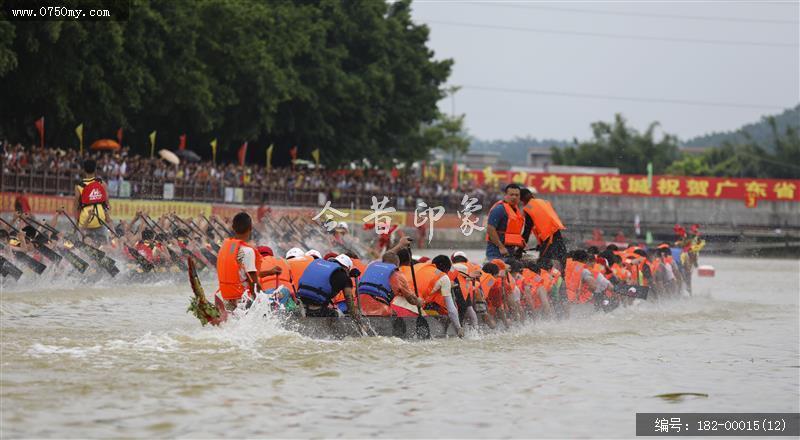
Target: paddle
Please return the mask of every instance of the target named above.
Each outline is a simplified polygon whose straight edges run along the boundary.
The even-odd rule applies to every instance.
[[[0,274],[3,277],[10,276],[16,280],[19,280],[23,273],[20,269],[15,266],[9,261],[2,256],[0,256]]]
[[[22,262],[26,265],[38,275],[41,275],[47,267],[43,264],[37,261],[28,255],[21,251],[16,250],[12,250],[14,257]],[[4,245],[0,244],[0,249],[4,249]]]
[[[58,250],[59,256],[63,256],[72,266],[82,274],[85,272],[89,265],[88,263],[70,250],[59,245]],[[20,217],[25,222],[33,227],[34,226],[45,229],[54,234],[59,234],[58,230],[49,225],[40,223],[32,218]]]
[[[120,271],[116,266],[115,261],[107,256],[106,256],[104,252],[90,245],[83,242],[84,236],[82,232],[69,215],[63,209],[59,209],[58,212],[65,216],[74,229],[78,234],[78,236],[72,235],[68,237],[76,247],[78,247],[92,257],[97,263],[113,277],[117,275]]]
[[[115,236],[121,241],[126,248],[129,253],[134,257],[137,263],[140,267],[145,273],[152,271],[154,268],[153,264],[146,260],[136,249],[124,242],[122,235],[112,228],[104,221],[98,217],[99,222],[111,232]]]
[[[187,223],[182,219],[176,215],[172,214],[174,218],[187,227],[187,228],[195,233],[200,241],[199,246],[200,251],[203,255],[212,265],[216,265],[216,261],[217,259],[215,255],[207,249],[202,241],[207,239],[205,234],[202,233],[197,225],[190,218],[190,223]],[[215,252],[218,252],[221,247],[209,239],[208,241],[209,244]]]
[[[193,219],[190,219],[190,223],[198,232],[201,236],[201,238],[205,238],[207,236],[200,229],[198,225],[197,226]],[[209,238],[209,244],[215,252],[219,251],[220,247],[218,244],[213,241],[213,237],[212,236],[210,240]]]
[[[418,317],[416,321],[416,330],[418,338],[423,339],[431,339],[431,333],[429,325],[424,316],[421,306],[417,304],[418,313]],[[412,276],[412,282],[416,296],[419,298],[418,286],[417,285],[413,260],[410,263],[411,272]],[[411,249],[410,244],[408,248],[410,255]]]
[[[51,261],[55,263],[59,263],[63,257],[58,254],[43,243],[34,239],[35,240],[29,240],[37,251],[38,251],[46,258]],[[20,232],[13,225],[4,220],[5,219],[0,218],[0,221],[8,226],[13,232],[18,234]],[[24,218],[20,217],[22,218],[24,222]]]
[[[187,270],[188,268],[179,256],[169,247],[168,243],[158,240],[167,250],[173,263],[181,270]],[[142,218],[147,225],[156,229],[166,236],[171,235],[166,232],[159,224],[150,218],[146,215],[143,215]]]

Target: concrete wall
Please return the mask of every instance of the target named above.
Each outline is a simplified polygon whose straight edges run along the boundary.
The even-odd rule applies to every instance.
[[[632,224],[634,217],[638,214],[642,223],[661,224],[689,224],[696,223],[706,226],[713,226],[737,228],[747,227],[764,228],[800,228],[800,203],[760,201],[756,208],[747,208],[743,200],[722,200],[645,197],[608,197],[604,196],[544,195],[542,197],[552,202],[557,211],[565,223],[611,223]]]

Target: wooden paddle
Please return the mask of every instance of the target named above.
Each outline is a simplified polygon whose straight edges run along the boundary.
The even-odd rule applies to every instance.
[[[58,254],[62,256],[77,270],[81,273],[85,272],[89,265],[88,263],[70,250],[62,246],[58,247]],[[34,219],[31,218],[21,217],[23,221],[32,226],[45,229],[55,234],[59,234],[59,231],[49,225],[40,223]]]
[[[431,339],[431,333],[429,325],[427,321],[424,316],[421,306],[417,304],[418,313],[418,317],[416,321],[416,330],[418,338],[423,339]],[[412,282],[416,296],[419,298],[419,294],[416,279],[413,261],[413,258],[410,263],[412,278]],[[411,249],[410,244],[408,248],[410,255],[411,253]]]
[[[16,280],[19,280],[23,273],[20,269],[15,266],[9,261],[2,256],[0,256],[0,274],[3,277],[10,276]]]
[[[62,260],[62,256],[58,254],[43,243],[34,239],[29,239],[29,240],[36,250],[43,256],[47,259],[57,264]],[[16,235],[20,232],[13,225],[1,218],[0,217],[0,222],[6,224]],[[22,218],[24,222],[24,218],[20,217]]]
[[[151,272],[154,268],[153,264],[146,260],[138,251],[138,250],[127,244],[123,242],[124,245],[130,254],[136,259],[137,263],[144,272]],[[119,234],[104,221],[98,217],[99,222],[111,232],[115,236],[122,241],[123,235]]]

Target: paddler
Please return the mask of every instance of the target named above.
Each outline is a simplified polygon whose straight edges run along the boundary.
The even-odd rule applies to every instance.
[[[78,224],[84,234],[91,239],[98,245],[106,242],[106,230],[101,221],[111,225],[109,197],[106,185],[101,179],[96,176],[96,162],[92,159],[86,159],[83,164],[83,179],[75,186],[76,202],[76,216],[78,220]]]
[[[492,260],[498,258],[506,258],[521,252],[524,248],[523,232],[525,223],[524,214],[519,208],[520,196],[520,186],[512,182],[504,188],[504,198],[493,205],[489,212],[487,223],[486,248],[486,260]]]
[[[417,316],[417,307],[423,306],[424,302],[416,296],[405,278],[399,271],[400,260],[396,253],[388,251],[383,254],[380,262],[370,263],[363,272],[357,286],[358,300],[363,314],[367,316],[388,316],[411,317]]]
[[[456,303],[462,322],[469,321],[473,326],[477,327],[479,323],[474,303],[478,300],[476,296],[478,288],[477,281],[481,273],[480,268],[470,264],[464,252],[458,251],[451,256],[452,268],[449,274],[452,285],[451,291]]]
[[[297,296],[304,304],[307,316],[316,317],[339,317],[339,309],[333,306],[332,301],[340,291],[345,299],[348,315],[362,328],[361,314],[355,304],[352,281],[349,273],[352,268],[352,262],[348,256],[341,254],[329,260],[320,259],[314,260],[306,267],[298,283]]]
[[[234,237],[226,238],[221,245],[217,258],[217,270],[219,281],[219,293],[226,309],[233,310],[241,303],[248,308],[257,292],[263,291],[259,277],[280,274],[281,269],[277,266],[265,271],[258,271],[261,264],[261,256],[249,242],[252,230],[252,220],[248,213],[240,212],[233,217],[232,226]]]
[[[410,286],[415,289],[417,294],[424,302],[423,310],[429,315],[435,314],[448,316],[459,336],[463,337],[464,331],[461,326],[457,307],[452,297],[450,279],[447,274],[452,266],[449,258],[445,255],[439,255],[429,262],[415,264],[412,269],[412,257],[409,248],[403,248],[398,253],[401,272]]]
[[[525,216],[525,228],[523,235],[526,244],[532,234],[537,240],[540,258],[554,259],[560,261],[563,268],[566,256],[566,248],[561,231],[566,229],[549,201],[536,198],[532,189],[522,188],[520,192],[520,198]]]
[[[273,250],[268,246],[261,245],[256,249],[261,256],[261,262],[259,268],[262,273],[272,273],[271,275],[259,276],[260,281],[265,290],[265,294],[273,296],[275,303],[289,311],[294,310],[296,306],[295,301],[295,295],[291,281],[291,272],[287,263],[284,259],[274,257]],[[279,267],[280,271],[270,270],[275,267]]]

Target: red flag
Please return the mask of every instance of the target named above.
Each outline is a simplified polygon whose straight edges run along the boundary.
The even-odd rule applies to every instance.
[[[238,151],[237,155],[239,162],[240,166],[244,166],[245,162],[246,154],[248,143],[249,142],[244,142]]]
[[[186,134],[183,134],[179,136],[179,144],[178,149],[181,151],[185,150],[186,146]]]
[[[40,147],[44,149],[44,115],[37,120],[35,122],[35,126],[39,134],[40,140]]]
[[[119,144],[122,145],[123,133],[123,128],[121,127],[119,127],[116,133],[116,137]]]
[[[296,160],[297,158],[297,146],[294,146],[289,150],[292,160]]]
[[[454,163],[452,166],[452,189],[454,190],[458,189],[459,185],[459,174],[458,165]]]

